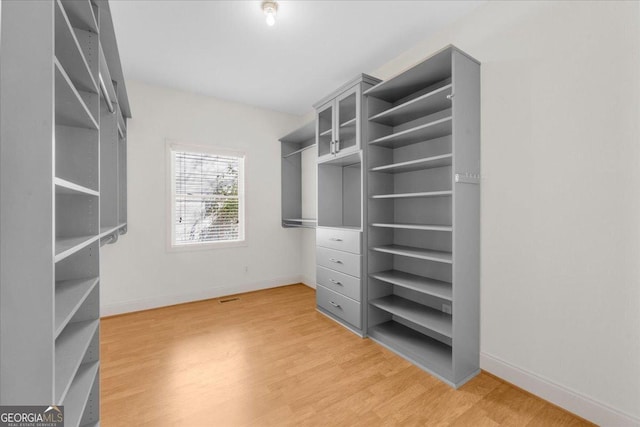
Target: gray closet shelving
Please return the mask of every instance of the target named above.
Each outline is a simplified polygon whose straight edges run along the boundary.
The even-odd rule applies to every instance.
[[[2,2],[0,46],[2,54],[0,65],[0,353],[0,405],[65,405],[65,426],[99,425],[99,351],[100,242],[113,241],[126,230],[126,119],[130,114],[109,7],[106,1],[74,0]]]
[[[281,145],[281,202],[282,226],[288,228],[316,228],[317,218],[303,218],[302,199],[302,153],[306,150],[316,148],[315,127],[315,122],[310,122],[288,134],[280,139]]]
[[[370,89],[365,93],[368,110],[367,184],[368,266],[367,335],[371,338],[455,387],[459,386],[479,372],[479,274],[480,66],[478,62],[455,47],[449,46],[414,67]]]
[[[317,201],[318,219],[316,238],[317,286],[316,291],[318,311],[326,315],[359,335],[364,336],[365,322],[362,303],[366,297],[363,285],[366,260],[362,253],[365,185],[362,166],[366,156],[361,147],[367,136],[367,108],[362,94],[381,80],[362,74],[314,105],[316,109],[316,135],[318,158]]]

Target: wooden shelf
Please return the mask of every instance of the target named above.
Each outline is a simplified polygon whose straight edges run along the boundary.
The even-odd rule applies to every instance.
[[[396,255],[445,263],[452,264],[452,254],[448,252],[430,250],[400,245],[385,245],[381,246],[372,247],[371,250]]]
[[[99,192],[77,184],[71,182],[60,178],[54,178],[55,190],[56,194],[67,194],[78,195],[99,196]]]
[[[59,1],[55,1],[55,54],[56,58],[62,66],[77,89],[98,94],[98,87],[91,71],[89,65],[65,11]],[[78,3],[74,1],[69,3]]]
[[[98,33],[98,24],[90,0],[60,0],[72,26],[83,30]]]
[[[453,229],[452,226],[430,225],[412,224],[385,223],[372,223],[371,226],[376,227],[384,228],[405,229],[419,230],[428,231],[433,231],[452,232]]]
[[[452,338],[452,316],[449,314],[395,295],[390,295],[384,297],[375,299],[369,302],[371,305],[423,327],[444,336]]]
[[[95,287],[99,281],[98,277],[83,279],[59,281],[55,283],[55,337],[57,338],[89,294]]]
[[[55,243],[55,255],[54,262],[58,262],[77,252],[87,246],[98,240],[99,236],[97,235],[93,235],[91,236],[68,237],[62,238],[56,238]]]
[[[389,270],[381,272],[370,274],[370,277],[387,283],[405,288],[418,292],[434,296],[448,301],[452,301],[452,287],[451,283],[446,282],[395,270]]]
[[[434,197],[451,196],[453,191],[447,190],[445,191],[439,191],[423,192],[409,193],[387,194],[370,196],[370,198],[375,199],[386,199],[409,198],[419,198]]]
[[[99,319],[87,321],[71,323],[67,325],[55,342],[55,402],[64,401],[66,395],[72,383],[73,379],[98,328]]]
[[[54,58],[55,68],[55,103],[56,125],[61,125],[93,129],[98,130],[98,125],[83,99],[74,86],[66,72],[58,60]]]
[[[368,120],[378,123],[391,126],[396,126],[445,109],[451,108],[452,103],[448,96],[451,95],[452,87],[452,83],[429,92],[416,98],[400,104],[373,116]]]
[[[83,414],[92,388],[94,383],[98,377],[99,362],[81,364],[63,403],[65,410],[65,426],[79,426]]]
[[[435,374],[449,383],[452,383],[453,378],[452,365],[452,351],[451,347],[411,329],[394,321],[390,321],[373,327],[369,329],[368,334],[370,338],[383,345],[392,351],[406,358],[415,363],[420,367]]]
[[[450,116],[421,125],[399,132],[376,139],[370,142],[370,144],[393,148],[397,148],[442,137],[452,133],[452,117]]]
[[[452,154],[441,155],[435,156],[397,163],[390,164],[376,167],[370,169],[371,172],[380,172],[392,174],[403,173],[421,170],[443,167],[452,165]]]

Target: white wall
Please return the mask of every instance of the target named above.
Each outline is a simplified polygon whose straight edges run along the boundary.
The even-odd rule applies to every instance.
[[[640,129],[640,6],[638,2],[488,2],[471,15],[370,74],[387,79],[448,44],[455,44],[482,62],[482,190],[481,335],[482,367],[602,424],[615,425],[640,420]]]
[[[129,81],[128,90],[134,117],[128,122],[128,232],[116,244],[103,246],[101,267],[102,314],[107,315],[298,282],[301,278],[300,265],[300,231],[281,228],[280,199],[280,137],[296,127],[301,118],[239,104]],[[168,217],[167,200],[165,138],[201,145],[208,145],[241,150],[247,153],[246,168],[247,238],[247,247],[185,252],[166,252],[166,234]]]

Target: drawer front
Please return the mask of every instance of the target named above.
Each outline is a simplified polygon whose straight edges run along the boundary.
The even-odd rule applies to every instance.
[[[316,274],[317,284],[321,285],[324,287],[346,296],[357,301],[361,301],[361,282],[360,278],[355,277],[333,270],[323,267],[318,266]]]
[[[321,247],[317,247],[317,265],[357,277],[360,277],[361,271],[361,256],[354,254],[325,248]]]
[[[318,285],[316,289],[317,303],[318,306],[358,328],[361,328],[361,320],[360,303],[349,298]]]
[[[361,232],[359,231],[342,230],[326,228],[317,228],[316,231],[317,245],[327,248],[340,250],[357,254],[361,254]]]

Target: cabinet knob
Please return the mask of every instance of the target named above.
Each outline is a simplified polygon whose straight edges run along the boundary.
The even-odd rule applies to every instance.
[[[338,308],[342,307],[341,306],[332,301],[330,301],[330,304],[335,307]]]
[[[329,260],[334,263],[341,264],[342,264],[342,261],[338,260],[334,258],[330,258]]]

